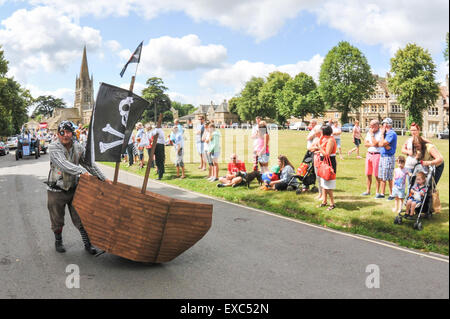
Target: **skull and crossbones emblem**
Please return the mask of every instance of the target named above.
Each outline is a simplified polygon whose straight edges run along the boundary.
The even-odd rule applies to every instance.
[[[118,146],[123,144],[124,138],[126,136],[122,133],[111,127],[111,126],[108,122],[105,127],[101,131],[106,132],[118,137],[122,139],[110,143],[106,143],[100,142],[99,143],[100,152],[103,153],[110,149]],[[121,100],[119,104],[119,111],[121,118],[121,123],[126,129],[126,127],[131,106],[133,102],[133,98],[129,96],[125,97],[127,98]]]

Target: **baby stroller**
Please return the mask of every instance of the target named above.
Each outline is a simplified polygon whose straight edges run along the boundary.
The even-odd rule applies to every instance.
[[[418,172],[424,172],[426,175],[426,180],[425,184],[427,190],[419,207],[416,207],[415,211],[415,215],[411,216],[405,214],[401,212],[396,216],[394,220],[394,224],[401,225],[404,219],[411,220],[415,221],[413,228],[417,230],[422,230],[423,228],[421,218],[431,219],[433,211],[432,210],[432,195],[436,186],[434,180],[435,170],[435,166],[424,167],[419,163],[414,166],[412,177],[411,175],[407,193],[404,200],[403,205],[407,206],[406,205],[411,190],[415,184],[416,176]]]
[[[314,153],[307,151],[304,157],[300,166],[297,170],[297,174],[292,176],[288,182],[288,186],[287,190],[296,190],[296,194],[300,194],[303,191],[308,190],[310,185],[314,185],[316,180],[316,176],[314,170]],[[294,181],[298,180],[298,184]]]

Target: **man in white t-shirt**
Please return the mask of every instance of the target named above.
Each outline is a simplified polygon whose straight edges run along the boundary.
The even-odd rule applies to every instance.
[[[206,159],[204,155],[205,147],[203,140],[202,142],[203,135],[205,132],[205,128],[204,126],[205,120],[203,116],[199,116],[198,121],[199,121],[197,125],[196,124],[195,137],[197,151],[200,156],[200,158],[201,162],[199,167],[198,168],[202,170],[206,170]]]
[[[380,192],[380,181],[378,172],[379,170],[379,164],[381,156],[380,151],[381,153],[380,147],[377,146],[379,141],[381,140],[381,132],[379,128],[379,120],[372,120],[370,123],[370,128],[366,136],[364,144],[368,149],[367,150],[365,166],[365,173],[367,180],[367,186],[366,191],[360,195],[366,196],[370,195],[370,191],[372,183],[372,176],[375,176],[376,188],[376,197]]]
[[[258,144],[259,128],[259,124],[261,120],[261,116],[257,116],[255,120],[257,122],[256,123],[252,128],[252,133],[251,137],[254,139],[253,146],[254,161],[253,170],[256,171],[258,170],[259,156],[258,158],[257,150]]]
[[[308,150],[311,146],[316,134],[315,133],[314,128],[317,124],[317,120],[313,119],[312,119],[309,127],[310,131],[307,137],[307,148]]]

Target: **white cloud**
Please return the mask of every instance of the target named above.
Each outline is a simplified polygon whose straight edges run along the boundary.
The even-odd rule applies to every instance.
[[[418,0],[398,0],[394,1],[388,0],[373,0],[369,2],[356,0],[344,0],[342,1],[327,1],[322,7],[311,10],[318,15],[318,21],[351,36],[354,40],[371,45],[382,45],[393,55],[397,49],[404,46],[409,42],[414,42],[430,50],[435,53],[439,52],[441,43],[445,40],[445,34],[448,29],[449,18],[448,14],[449,6],[448,0],[430,0],[426,1]]]
[[[449,73],[449,67],[448,62],[444,62],[446,61],[442,62],[438,65],[437,64],[436,81],[442,86],[446,85],[446,75],[450,74]]]
[[[169,98],[170,96],[171,101],[176,101],[185,104],[191,104],[197,107],[201,104],[203,105],[212,103],[211,101],[215,104],[220,104],[222,101],[231,99],[235,94],[232,92],[210,92],[209,90],[198,95],[189,95],[177,92],[168,92]]]
[[[244,60],[239,61],[234,64],[211,70],[205,73],[200,80],[199,83],[202,87],[217,91],[216,88],[222,85],[231,89],[236,93],[244,87],[246,81],[250,80],[252,76],[259,77],[266,77],[270,72],[277,71],[285,72],[293,76],[301,72],[309,74],[317,81],[323,59],[320,55],[316,55],[307,61],[300,61],[295,64],[289,64],[277,66],[273,64],[267,64],[260,62],[251,62]]]
[[[46,96],[49,95],[53,96],[57,98],[62,98],[68,107],[73,107],[74,100],[75,96],[74,89],[65,88],[61,88],[54,90],[43,90],[38,87],[38,86],[30,84],[27,84],[23,86],[30,91],[31,95],[35,98],[42,95]],[[33,110],[34,109],[30,109],[28,114],[31,114]]]
[[[279,0],[275,2],[271,0],[239,0],[217,1],[193,0],[189,1],[179,0],[69,0],[62,1],[57,0],[29,0],[33,4],[41,4],[54,7],[60,11],[78,17],[89,14],[99,17],[111,16],[127,16],[132,12],[151,20],[162,13],[170,11],[180,11],[197,21],[206,21],[218,24],[235,30],[243,31],[259,40],[266,39],[276,34],[283,26],[288,19],[295,18],[301,10],[315,7],[315,3],[319,3],[323,0]]]
[[[31,10],[21,9],[15,12],[9,17],[1,22],[2,28],[0,28],[0,43],[2,43],[5,52],[5,56],[10,62],[10,74],[20,79],[24,79],[29,72],[35,72],[41,69],[41,68],[48,72],[56,70],[64,70],[68,64],[81,56],[83,45],[86,45],[90,51],[95,51],[100,48],[102,39],[99,31],[89,27],[82,27],[73,22],[70,18],[61,14],[54,9],[47,7],[38,7]]]
[[[43,4],[56,8],[63,13],[77,17],[89,14],[97,17],[116,16],[127,16],[131,13],[135,13],[147,19],[152,19],[163,13],[170,11],[176,11],[183,12],[196,21],[208,21],[235,30],[241,31],[253,37],[258,41],[269,38],[277,34],[288,20],[295,18],[303,11],[308,11],[317,15],[319,22],[341,31],[358,41],[372,45],[381,44],[392,52],[408,42],[416,42],[434,51],[443,42],[449,21],[448,16],[449,4],[448,0],[373,0],[369,1],[351,0],[336,1],[332,0],[237,0],[219,1],[197,0],[95,0],[29,0],[33,4]]]
[[[139,82],[135,82],[133,88],[133,93],[134,93],[140,96],[142,95],[142,90],[147,87],[145,84]],[[124,89],[129,90],[130,86],[130,83],[123,83],[119,85],[121,86],[120,87]]]
[[[111,51],[116,52],[120,50],[121,49],[121,45],[118,41],[114,40],[108,40],[110,41],[106,41],[106,45]]]
[[[186,71],[201,68],[209,68],[219,66],[227,57],[227,49],[221,45],[210,44],[208,45],[202,45],[200,40],[197,35],[190,34],[180,38],[176,38],[165,36],[159,38],[151,39],[149,43],[143,46],[139,69],[139,74],[162,76],[166,75],[171,71]],[[120,51],[120,55],[124,64],[128,60],[132,53],[129,49]]]

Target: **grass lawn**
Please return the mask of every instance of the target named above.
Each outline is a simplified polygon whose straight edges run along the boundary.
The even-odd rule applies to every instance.
[[[199,163],[187,163],[192,156],[185,156],[187,178],[183,180],[176,178],[176,169],[169,159],[173,147],[166,147],[166,172],[162,181],[180,187],[248,206],[265,210],[347,232],[364,235],[396,243],[403,246],[448,255],[449,251],[449,141],[436,139],[432,141],[444,157],[445,161],[445,169],[438,186],[442,207],[442,212],[433,216],[432,220],[423,220],[423,231],[413,230],[413,222],[405,221],[401,226],[393,223],[395,215],[391,210],[394,203],[385,199],[374,199],[374,183],[372,187],[373,196],[365,197],[360,195],[365,189],[364,160],[366,148],[361,145],[361,155],[364,159],[357,159],[354,152],[349,158],[346,154],[348,150],[354,147],[351,137],[351,133],[343,133],[342,140],[342,147],[344,155],[344,160],[338,160],[337,173],[337,187],[334,193],[337,207],[331,211],[315,207],[320,203],[315,198],[317,194],[305,194],[297,195],[293,192],[276,192],[260,190],[255,181],[249,190],[245,187],[231,188],[217,188],[215,183],[211,183],[205,180],[206,172],[198,170]],[[286,155],[297,169],[306,151],[306,138],[307,132],[283,130],[278,132],[278,153]],[[250,142],[236,143],[235,137],[233,148],[227,152],[222,146],[222,157],[224,161],[220,166],[220,175],[225,175],[228,159],[231,152],[242,151],[246,160]],[[143,176],[146,168],[139,170],[136,164],[129,168],[123,162],[120,168]],[[401,155],[401,147],[408,137],[400,135],[398,141],[397,155]],[[192,130],[184,132],[188,137],[187,146],[192,136]],[[276,164],[276,158],[272,157],[269,167]],[[252,169],[252,164],[246,161],[247,170]],[[152,169],[150,178],[155,178],[156,171]],[[113,167],[115,163],[105,163]],[[222,137],[226,131],[221,130]]]

